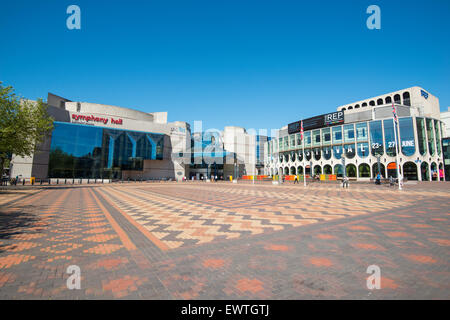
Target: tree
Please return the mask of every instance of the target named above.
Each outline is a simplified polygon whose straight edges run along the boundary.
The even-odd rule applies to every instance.
[[[47,114],[47,105],[40,99],[33,101],[22,99],[15,94],[13,87],[9,86],[4,87],[0,81],[0,176],[2,176],[5,162],[13,155],[25,157],[34,154],[35,146],[42,142],[45,137],[53,128],[53,119]]]

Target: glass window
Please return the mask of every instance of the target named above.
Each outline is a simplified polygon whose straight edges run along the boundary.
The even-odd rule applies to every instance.
[[[351,159],[355,157],[356,151],[355,144],[346,144],[345,146],[344,144],[344,149],[346,158]]]
[[[392,156],[396,156],[396,149],[395,138],[394,123],[393,119],[387,119],[383,121],[385,137],[386,153],[387,155]]]
[[[332,152],[332,148],[328,146],[329,147],[323,147],[322,149],[322,153],[325,160],[329,160],[331,158]]]
[[[333,138],[333,144],[337,144],[342,143],[342,126],[337,126],[332,128]]]
[[[296,134],[296,144],[297,146],[301,146],[302,144],[301,138],[301,134]]]
[[[295,146],[295,135],[291,135],[290,138],[290,148],[294,148]]]
[[[313,149],[314,159],[317,161],[321,159],[321,149],[319,148],[315,148]]]
[[[298,150],[297,152],[297,156],[299,161],[303,161],[303,150]]]
[[[311,155],[311,149],[305,149],[305,157],[307,161],[311,160],[312,153]]]
[[[321,139],[320,133],[320,129],[318,130],[314,130],[313,133],[313,145],[316,146],[320,145]]]
[[[283,138],[279,138],[279,149],[281,152],[284,148],[283,147]]]
[[[356,125],[356,129],[357,141],[366,141],[368,140],[367,131],[367,123],[363,122],[365,123],[357,123]]]
[[[381,120],[377,120],[379,121],[372,121],[369,123],[370,135],[370,139],[372,155],[374,156],[383,155],[384,151],[383,144],[383,140],[382,125]]]
[[[415,146],[414,131],[413,122],[411,117],[407,117],[409,118],[400,118],[399,120],[399,124],[401,143],[401,147],[402,153],[406,156],[412,156],[415,152]]]
[[[331,137],[330,128],[326,128],[322,129],[322,143],[323,145],[327,145],[331,144]]]
[[[425,129],[425,123],[423,118],[416,118],[416,122],[418,141],[419,151],[421,155],[425,155],[427,150],[426,148],[427,148]]]
[[[438,155],[441,155],[441,142],[439,128],[439,122],[438,120],[434,120],[435,131],[436,143],[437,151]]]
[[[343,150],[342,147],[342,145],[336,145],[338,146],[333,146],[333,154],[335,159],[341,159]]]
[[[345,142],[351,142],[355,141],[355,136],[354,125],[352,124],[347,124],[349,125],[344,125],[344,138]]]
[[[357,153],[360,158],[364,158],[368,156],[369,154],[369,144],[367,142],[357,143]]]
[[[148,159],[161,160],[163,157],[164,135],[142,132],[120,130],[60,122],[54,122],[54,129],[52,133],[49,162],[49,178],[103,178],[112,179],[121,178],[122,170],[143,170],[143,160]]]
[[[426,119],[426,126],[428,141],[428,149],[431,155],[434,156],[435,152],[434,136],[433,123],[432,119]]]
[[[286,136],[284,138],[284,150],[287,150],[289,147],[289,138],[290,137]]]
[[[304,141],[306,147],[307,145],[308,147],[311,146],[311,131],[307,131],[309,132],[305,132],[304,135],[305,143]]]

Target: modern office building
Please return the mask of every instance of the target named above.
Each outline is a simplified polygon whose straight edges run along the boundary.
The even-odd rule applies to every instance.
[[[257,173],[261,168],[261,161],[264,157],[263,146],[268,137],[249,133],[242,127],[225,127],[223,131],[213,130],[192,133],[188,123],[179,121],[167,123],[167,112],[147,113],[131,109],[108,105],[72,101],[49,93],[47,101],[49,115],[54,118],[54,129],[42,144],[38,145],[33,156],[24,158],[13,156],[11,163],[11,177],[20,176],[24,178],[34,177],[40,179],[54,178],[59,179],[179,179],[185,178],[208,178],[212,175],[225,178]]]
[[[335,174],[341,178],[345,172],[348,177],[360,180],[367,180],[376,176],[379,171],[383,177],[397,176],[396,155],[396,140],[400,148],[398,157],[400,172],[408,180],[440,180],[439,170],[444,168],[442,144],[443,126],[440,118],[439,99],[422,88],[416,86],[348,104],[338,106],[337,111],[303,120],[304,138],[304,151],[300,133],[302,121],[295,121],[277,131],[277,136],[265,145],[266,154],[264,170],[267,175],[321,174]],[[393,105],[395,106],[399,121],[399,136],[395,136],[393,116]]]
[[[226,126],[223,131],[214,130],[210,130],[203,132],[194,132],[192,135],[192,143],[191,163],[189,167],[190,178],[194,177],[195,179],[208,178],[215,175],[219,178],[228,179],[230,176],[235,177],[240,177],[244,175],[249,175],[262,174],[263,169],[264,149],[264,143],[268,140],[267,136],[247,132],[245,128],[230,126]]]

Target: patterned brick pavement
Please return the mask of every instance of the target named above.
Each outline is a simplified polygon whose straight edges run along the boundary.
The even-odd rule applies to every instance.
[[[190,183],[144,183],[38,188],[0,192],[0,299],[264,299],[394,299],[401,298],[450,299],[450,278],[449,183],[423,183],[407,186],[401,191],[384,186],[354,183],[347,191],[335,184],[311,184],[306,189],[301,185],[272,186],[268,184]],[[381,290],[367,290],[367,267],[373,263],[381,268]],[[81,268],[81,290],[67,290],[67,268],[72,264]]]

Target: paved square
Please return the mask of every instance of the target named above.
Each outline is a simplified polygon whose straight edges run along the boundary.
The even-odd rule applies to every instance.
[[[185,182],[181,183],[161,183],[127,183],[121,184],[38,188],[0,191],[0,299],[107,299],[114,298],[137,299],[362,299],[433,298],[450,299],[450,277],[449,253],[450,245],[449,216],[450,183],[427,182],[406,186],[403,190],[354,182],[347,191],[334,183],[313,183],[308,186],[288,184],[276,187],[270,184]],[[367,290],[367,267],[374,264],[381,268],[381,290]],[[68,290],[66,283],[70,275],[66,271],[71,264],[81,268],[81,290]]]

